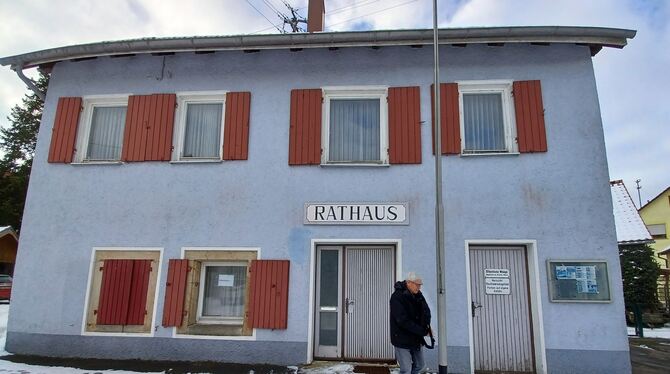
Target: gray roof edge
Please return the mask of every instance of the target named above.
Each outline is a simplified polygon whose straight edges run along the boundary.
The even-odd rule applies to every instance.
[[[100,42],[47,49],[8,57],[0,58],[0,65],[10,65],[24,68],[66,60],[112,55],[154,53],[201,51],[306,48],[373,46],[414,45],[433,44],[433,29],[415,29],[413,30],[392,30],[275,34],[161,38],[151,38]],[[521,43],[527,42],[546,43],[575,43],[622,48],[627,44],[627,40],[635,36],[636,30],[610,28],[562,26],[524,26],[520,27],[491,27],[439,29],[440,44]]]

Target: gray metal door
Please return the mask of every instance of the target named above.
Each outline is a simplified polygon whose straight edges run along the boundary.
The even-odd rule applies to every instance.
[[[345,255],[346,259],[345,263],[344,326],[344,358],[350,360],[392,360],[394,356],[393,348],[390,342],[389,319],[389,299],[392,291],[395,278],[394,273],[394,252],[392,247],[346,247]]]
[[[476,371],[502,373],[534,372],[535,370],[529,297],[526,249],[522,247],[470,247],[471,310],[473,321],[474,366]]]

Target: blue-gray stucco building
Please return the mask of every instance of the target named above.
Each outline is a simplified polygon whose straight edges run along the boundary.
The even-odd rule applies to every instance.
[[[133,40],[66,47],[0,59],[0,63],[21,69],[38,66],[51,72],[25,209],[5,350],[15,353],[51,356],[167,360],[204,360],[295,365],[322,359],[364,361],[393,359],[388,334],[388,299],[394,282],[412,270],[424,276],[423,292],[436,317],[433,148],[431,138],[432,30],[381,31]],[[618,29],[565,27],[440,29],[440,60],[446,253],[447,337],[437,337],[438,344],[448,344],[449,372],[464,373],[479,370],[550,373],[630,373],[621,279],[603,133],[592,58],[602,47],[623,47],[636,32]],[[429,366],[436,367],[436,352],[428,351]]]

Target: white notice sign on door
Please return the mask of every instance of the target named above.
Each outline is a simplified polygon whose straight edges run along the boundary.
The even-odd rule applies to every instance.
[[[485,271],[485,278],[495,277],[498,278],[509,278],[510,274],[510,270],[508,269],[484,269]]]
[[[486,284],[486,294],[489,295],[509,295],[510,293],[510,285],[508,284]]]
[[[504,284],[509,285],[510,283],[510,282],[509,278],[485,278],[485,284]]]

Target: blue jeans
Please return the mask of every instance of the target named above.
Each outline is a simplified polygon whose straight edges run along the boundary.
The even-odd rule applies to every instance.
[[[418,374],[424,367],[424,360],[422,350],[420,346],[418,349],[407,349],[396,347],[394,345],[395,355],[396,359],[400,368],[400,374]]]

